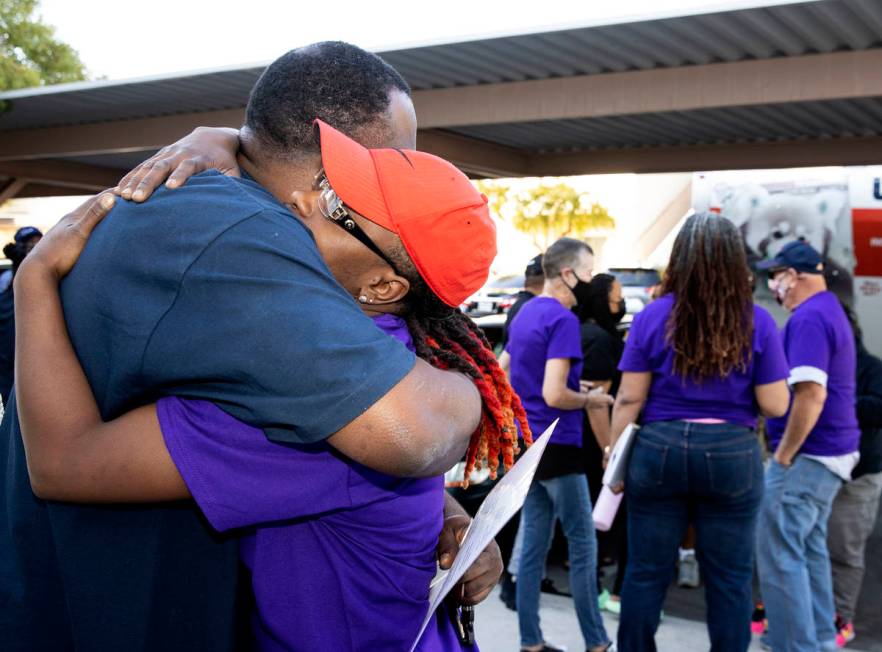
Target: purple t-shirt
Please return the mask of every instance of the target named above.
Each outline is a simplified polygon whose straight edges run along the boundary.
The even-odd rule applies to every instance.
[[[509,339],[505,349],[511,357],[510,372],[512,386],[522,401],[533,434],[538,437],[556,418],[560,421],[550,441],[551,444],[582,446],[582,421],[583,409],[565,410],[549,407],[541,395],[547,360],[565,358],[570,359],[571,364],[566,386],[578,392],[583,360],[581,345],[580,324],[577,317],[556,299],[540,296],[528,301],[513,320],[509,330]]]
[[[790,372],[788,381],[791,385],[807,381],[816,382],[826,387],[827,397],[819,419],[800,450],[801,453],[822,456],[844,455],[859,450],[860,433],[856,413],[856,350],[853,332],[843,309],[833,292],[825,291],[812,296],[797,307],[789,319],[782,334]],[[781,440],[789,414],[784,417],[768,420],[769,445],[774,449]]]
[[[634,318],[619,367],[622,372],[651,372],[652,376],[650,388],[641,419],[642,423],[691,419],[716,419],[755,428],[758,411],[754,390],[755,386],[787,379],[788,367],[774,320],[768,312],[759,306],[754,306],[754,327],[751,359],[744,372],[736,370],[721,378],[710,378],[698,383],[673,372],[674,352],[666,336],[667,323],[674,305],[674,295],[667,294],[652,302]]]
[[[257,648],[263,651],[320,650],[349,651],[408,650],[428,607],[429,585],[436,572],[435,550],[443,522],[444,478],[404,479],[379,474],[346,458],[324,443],[309,445],[280,444],[267,440],[262,431],[238,421],[208,401],[162,398],[156,408],[167,447],[195,501],[217,531],[241,530],[240,557],[251,572],[256,607],[251,619]],[[461,646],[446,611],[441,608],[433,618],[417,649],[427,652],[478,648]],[[393,315],[376,318],[377,326],[414,349],[404,322]]]

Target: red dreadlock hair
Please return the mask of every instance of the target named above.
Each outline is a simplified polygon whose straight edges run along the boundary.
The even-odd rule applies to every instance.
[[[501,458],[505,471],[513,464],[515,455],[519,453],[517,430],[519,424],[524,443],[528,446],[532,444],[532,435],[521,403],[500,366],[485,335],[476,324],[459,310],[446,305],[435,295],[405,256],[393,254],[397,268],[407,275],[411,285],[407,298],[407,312],[404,316],[418,356],[437,368],[460,371],[472,378],[482,397],[483,405],[481,421],[472,436],[467,450],[463,486],[468,487],[470,473],[487,463],[491,478],[495,479]]]

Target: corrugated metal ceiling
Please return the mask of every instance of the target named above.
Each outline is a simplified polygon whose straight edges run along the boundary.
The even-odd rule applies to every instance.
[[[813,2],[559,31],[399,50],[380,53],[401,72],[415,90],[659,68],[882,47],[882,0],[824,0]],[[144,81],[74,85],[51,93],[42,88],[32,94],[18,93],[0,94],[0,99],[10,98],[11,110],[0,118],[0,131],[17,129],[89,123],[243,107],[262,67],[254,67]]]
[[[817,2],[586,28],[438,46],[387,53],[382,55],[402,73],[415,89],[421,89],[539,79],[726,62],[848,50],[861,50],[882,45],[882,3],[878,0],[825,0]]]
[[[489,125],[447,130],[472,138],[540,153],[626,147],[754,142],[803,139],[872,136],[882,135],[882,98],[859,98],[859,99],[706,109],[690,111],[617,116],[600,118]]]

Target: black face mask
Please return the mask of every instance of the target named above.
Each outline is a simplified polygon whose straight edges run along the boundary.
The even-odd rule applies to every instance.
[[[592,294],[592,285],[588,282],[582,280],[574,273],[575,278],[578,280],[574,286],[569,288],[571,291],[576,301],[577,305],[586,305],[590,302]]]
[[[611,313],[613,323],[617,324],[622,320],[626,313],[626,303],[624,299],[621,299],[618,303],[618,307],[616,311]]]

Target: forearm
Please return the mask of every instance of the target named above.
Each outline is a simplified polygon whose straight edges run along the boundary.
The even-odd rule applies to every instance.
[[[551,407],[563,410],[576,410],[585,408],[588,401],[588,397],[586,393],[577,392],[568,388],[564,388],[558,390],[545,399],[547,404]]]
[[[632,423],[636,423],[643,405],[645,399],[631,399],[622,396],[620,390],[620,394],[616,401],[613,411],[610,428],[610,437],[609,446],[614,447],[617,440],[628,425]]]
[[[611,423],[610,414],[608,407],[589,408],[586,409],[587,417],[596,441],[601,450],[610,444],[610,427]]]
[[[444,519],[456,516],[463,516],[471,518],[465,509],[449,492],[445,491],[444,510]]]
[[[478,427],[481,419],[482,401],[479,391],[471,379],[457,372],[433,370],[438,376],[438,381],[425,387],[425,395],[430,399],[426,405],[426,423],[422,434],[428,447],[423,450],[433,448],[432,459],[427,461],[420,475],[429,476],[444,473],[462,459],[472,435]],[[439,437],[439,433],[444,433],[444,437]]]
[[[790,413],[783,436],[776,449],[775,456],[779,462],[789,463],[799,451],[808,436],[816,424],[823,408],[823,401],[819,401],[811,396],[797,392],[794,397]]]
[[[79,440],[92,429],[101,425],[102,420],[92,392],[71,344],[66,328],[56,279],[42,268],[24,264],[15,278],[16,347],[15,370],[18,411],[29,469],[32,474],[52,473],[65,465],[70,452],[77,452]]]

